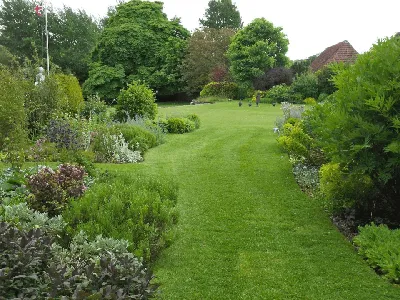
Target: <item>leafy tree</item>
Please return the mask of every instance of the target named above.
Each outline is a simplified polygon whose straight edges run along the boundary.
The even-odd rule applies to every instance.
[[[123,68],[126,76],[126,83],[135,80],[142,80],[161,95],[172,95],[183,90],[182,77],[179,69],[187,44],[187,39],[190,34],[180,23],[179,19],[168,20],[167,16],[162,11],[164,5],[160,2],[152,2],[135,0],[117,5],[115,12],[110,12],[109,18],[104,22],[105,26],[91,59],[103,66],[114,67],[120,64]]]
[[[291,67],[290,67],[293,72],[293,75],[296,76],[309,72],[310,66],[312,62],[317,56],[318,55],[314,55],[312,56],[311,56],[306,59],[294,60],[292,63]]]
[[[187,91],[191,94],[198,94],[206,84],[212,81],[223,81],[227,79],[228,71],[228,61],[225,55],[226,52],[230,43],[231,38],[235,33],[234,29],[224,28],[222,29],[206,28],[202,30],[196,30],[192,35],[189,41],[186,55],[183,61],[182,68],[182,73],[187,85]]]
[[[303,74],[297,77],[292,84],[291,87],[292,92],[293,92],[298,100],[302,102],[304,99],[308,98],[312,98],[317,99],[319,94],[318,93],[318,79],[316,74],[312,73],[303,73]]]
[[[200,24],[205,28],[212,28],[216,29],[227,28],[238,29],[242,28],[242,22],[240,14],[236,7],[231,0],[212,0],[208,2],[208,7],[204,15],[204,19],[199,19]]]
[[[274,27],[272,23],[263,18],[255,19],[255,20],[241,30],[236,33],[229,47],[227,54],[230,64],[230,71],[235,80],[242,82],[252,82],[270,69],[277,67],[281,67],[286,66],[289,60],[285,55],[288,49],[288,40],[283,32],[281,27]]]
[[[81,81],[87,80],[88,75],[89,65],[91,52],[92,52],[100,35],[100,28],[96,21],[83,10],[74,11],[70,7],[64,6],[63,10],[58,11],[55,22],[52,26],[52,32],[53,46],[50,53],[53,62],[61,67],[65,71],[70,71]]]
[[[101,99],[105,99],[111,102],[116,99],[119,94],[120,90],[124,87],[125,79],[125,72],[123,66],[118,64],[113,67],[105,65],[101,65],[100,63],[94,63],[91,67],[88,78],[83,85],[83,92],[85,96],[95,95],[97,94]]]
[[[65,71],[73,72],[82,82],[87,77],[88,67],[88,63],[91,51],[94,47],[100,32],[100,28],[93,18],[87,15],[84,11],[78,10],[77,12],[68,7],[64,6],[64,8],[55,12],[52,7],[48,7],[48,17],[49,43],[50,54],[51,60]],[[32,59],[37,51],[42,59],[46,56],[45,49],[45,18],[39,16],[34,13],[34,7],[39,2],[28,0],[4,0],[0,9],[0,44],[6,47],[21,60],[25,57]]]

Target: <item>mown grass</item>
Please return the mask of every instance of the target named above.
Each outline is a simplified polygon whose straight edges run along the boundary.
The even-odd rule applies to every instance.
[[[167,143],[149,151],[145,163],[133,167],[128,165],[117,167],[134,171],[168,174],[180,183],[178,205],[180,219],[175,231],[176,235],[173,245],[164,252],[156,265],[155,273],[161,285],[159,299],[400,299],[400,290],[375,274],[354,251],[353,247],[334,227],[318,202],[305,196],[295,183],[287,157],[278,149],[273,131],[274,119],[281,114],[279,108],[266,105],[239,108],[236,101],[218,104],[159,108],[162,114],[195,113],[201,117],[202,126],[198,131],[184,135],[173,135],[169,137]]]

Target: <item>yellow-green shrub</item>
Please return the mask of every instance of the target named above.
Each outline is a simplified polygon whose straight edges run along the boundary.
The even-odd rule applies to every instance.
[[[58,92],[58,109],[64,113],[68,113],[75,114],[79,112],[83,108],[84,102],[83,96],[82,94],[82,90],[76,77],[72,75],[58,74],[53,76],[57,82]]]

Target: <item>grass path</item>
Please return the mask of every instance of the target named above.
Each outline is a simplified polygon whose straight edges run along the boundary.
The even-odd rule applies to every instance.
[[[333,226],[317,201],[306,197],[298,188],[291,173],[291,167],[286,156],[278,149],[272,129],[276,116],[280,115],[279,108],[265,105],[260,107],[238,107],[236,103],[220,103],[213,105],[172,107],[160,108],[161,113],[172,114],[176,112],[184,113],[195,112],[200,116],[202,123],[201,129],[191,134],[170,136],[166,144],[151,150],[146,157],[146,161],[138,168],[150,172],[162,172],[174,177],[180,184],[180,193],[178,207],[180,218],[175,230],[176,236],[172,245],[164,251],[155,268],[155,273],[161,285],[160,299],[375,299],[400,299],[400,289],[389,284],[375,274],[354,251],[352,247]]]

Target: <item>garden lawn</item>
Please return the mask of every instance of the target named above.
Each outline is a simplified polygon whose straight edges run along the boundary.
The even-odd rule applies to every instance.
[[[281,115],[280,108],[264,104],[259,107],[238,106],[236,101],[209,105],[165,107],[159,109],[160,114],[197,113],[202,121],[201,129],[189,134],[168,136],[167,143],[148,151],[143,164],[118,166],[121,170],[168,174],[179,182],[180,190],[178,205],[180,216],[172,246],[164,251],[155,267],[155,275],[161,285],[159,299],[336,299],[400,299],[400,288],[391,285],[374,273],[355,252],[353,247],[335,228],[319,203],[303,194],[295,183],[288,158],[278,147],[273,129],[275,118]]]

